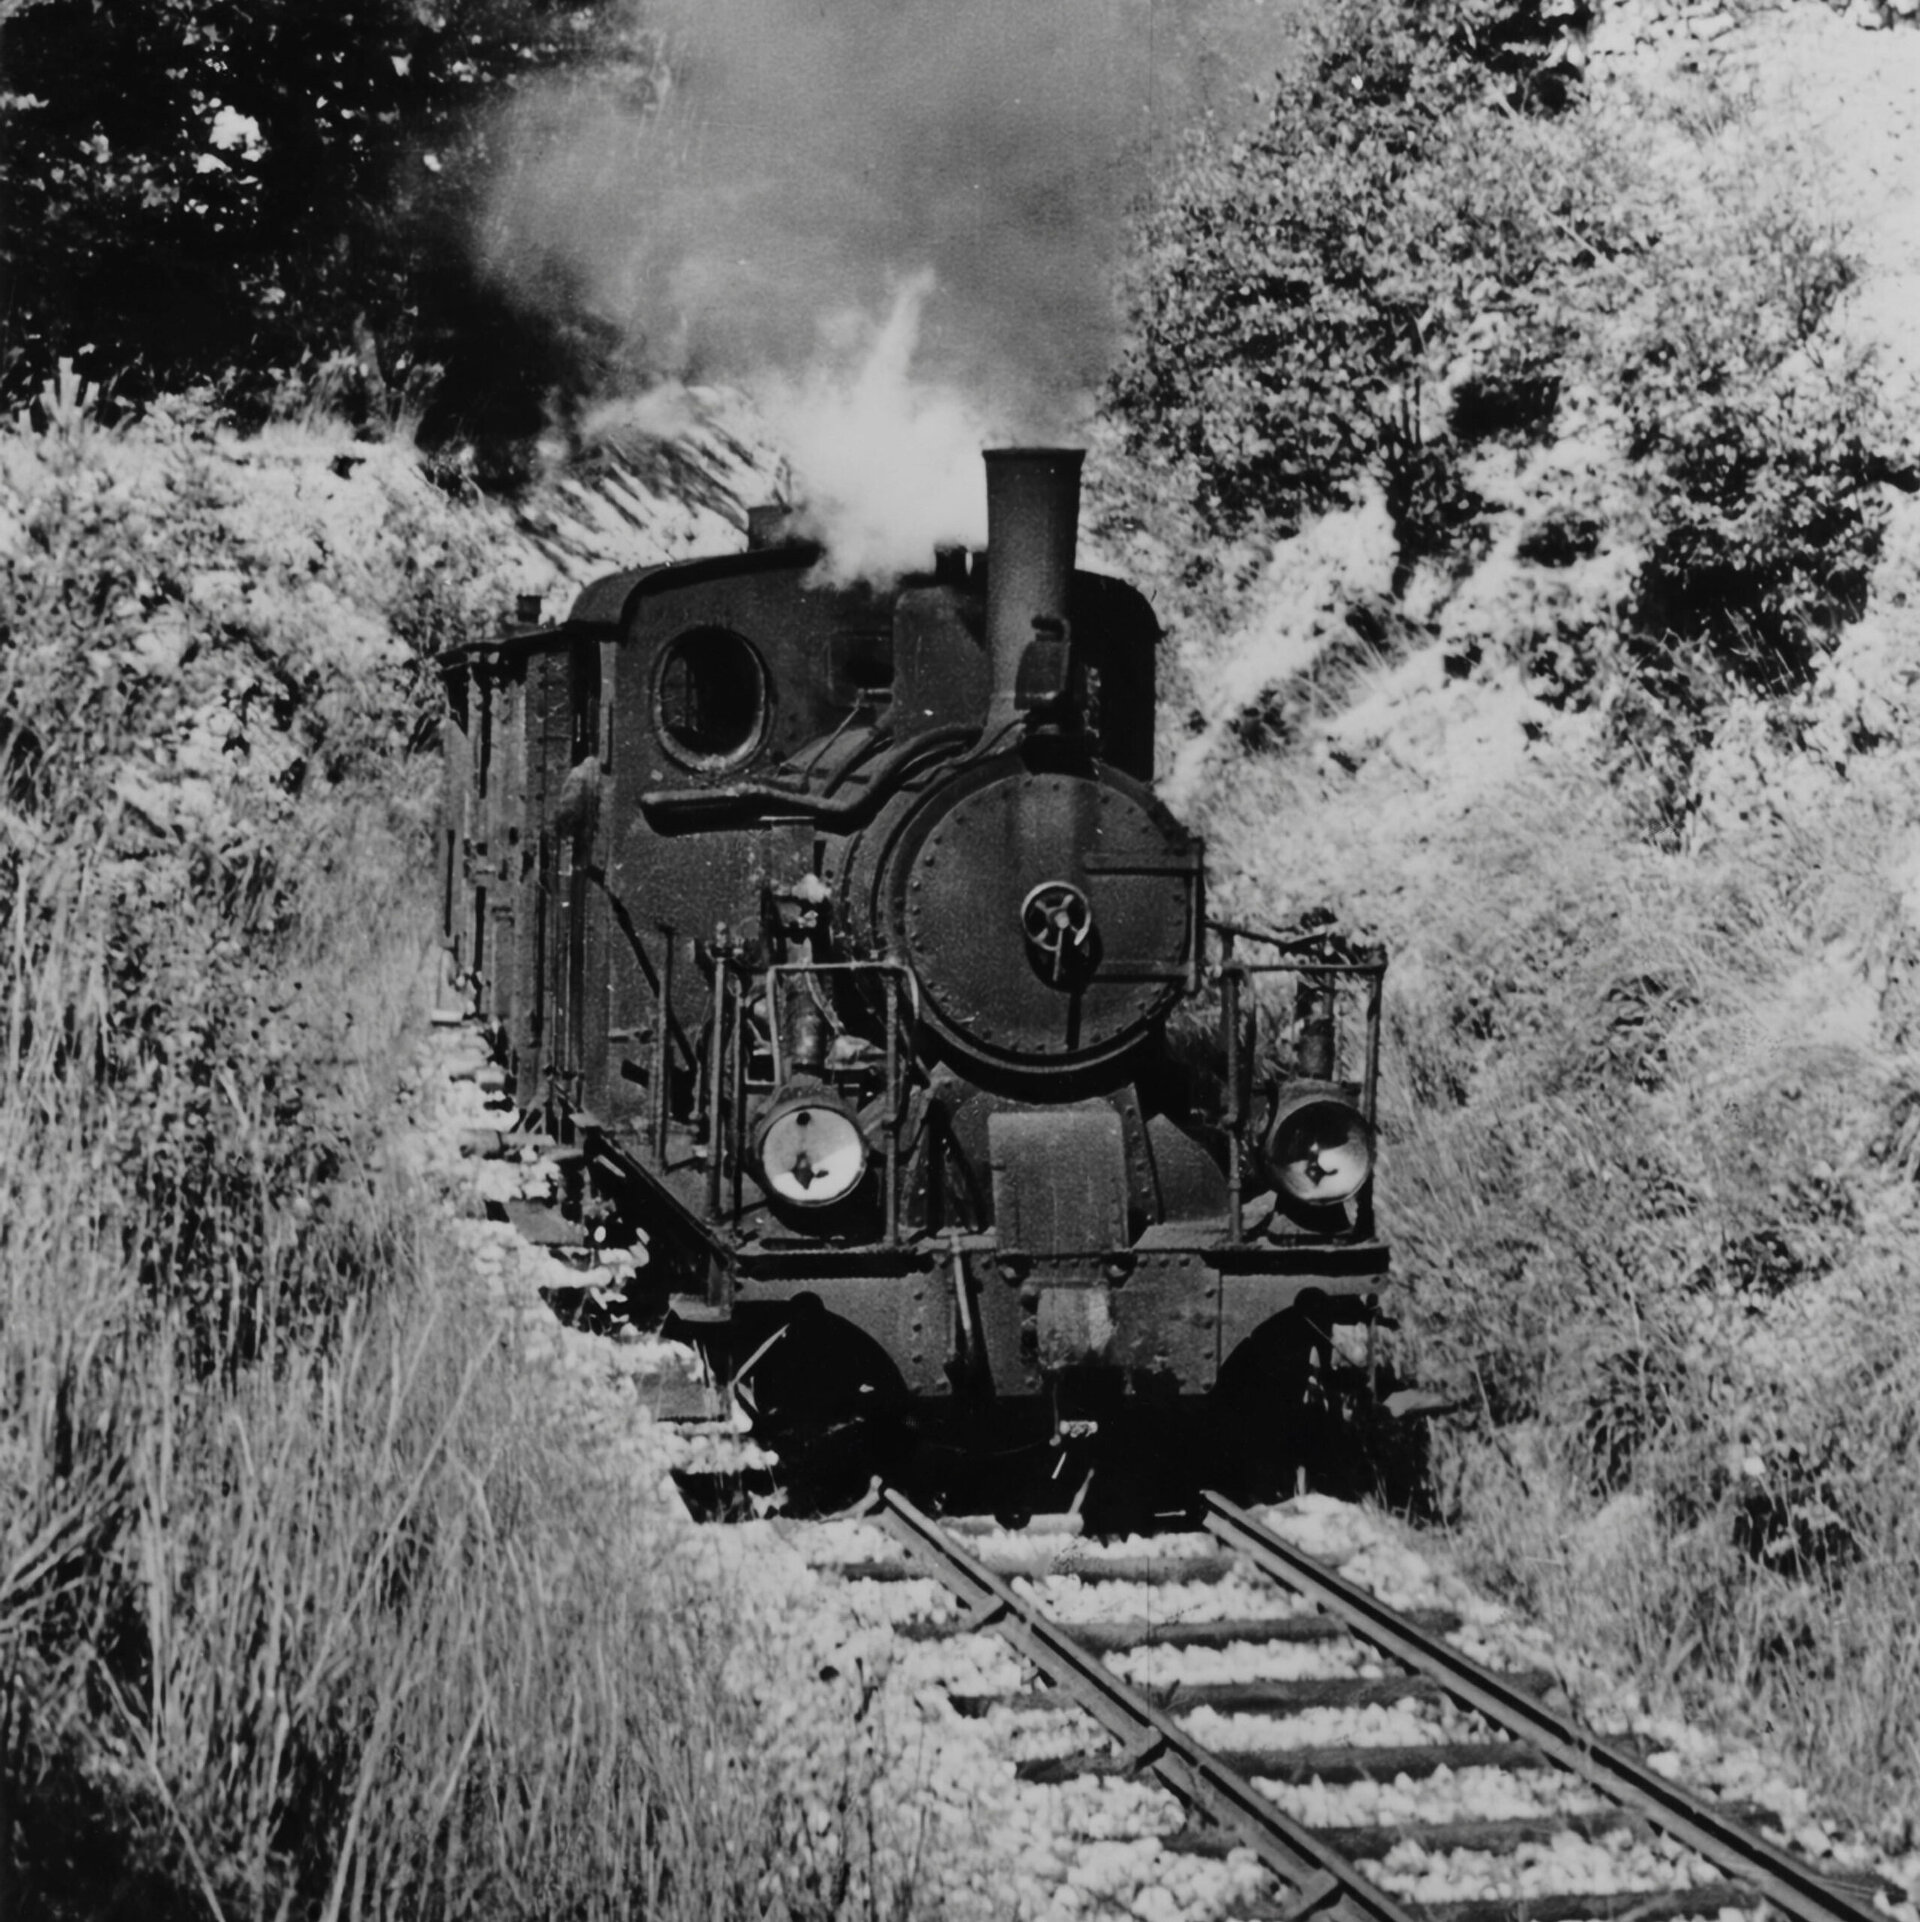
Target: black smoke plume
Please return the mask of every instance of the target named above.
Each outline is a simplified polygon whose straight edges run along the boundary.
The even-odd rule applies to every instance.
[[[845,564],[856,571],[922,561],[934,535],[979,536],[965,501],[978,499],[980,440],[1071,434],[1105,368],[1115,328],[1114,283],[1128,212],[1199,114],[1232,112],[1283,56],[1298,0],[677,0],[644,15],[665,37],[668,80],[662,95],[637,104],[606,88],[526,95],[502,122],[503,164],[485,238],[489,265],[529,299],[559,287],[625,333],[630,363],[658,379],[746,384],[780,433],[810,503],[834,517]],[[875,533],[915,502],[901,562]],[[830,497],[845,490],[844,474],[874,500],[847,519]]]

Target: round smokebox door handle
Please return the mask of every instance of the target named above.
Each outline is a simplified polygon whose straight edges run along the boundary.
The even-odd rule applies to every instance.
[[[1047,881],[1030,890],[1021,907],[1022,931],[1041,959],[1049,980],[1058,983],[1064,976],[1070,955],[1087,944],[1092,932],[1093,920],[1090,902],[1080,889],[1064,881]]]

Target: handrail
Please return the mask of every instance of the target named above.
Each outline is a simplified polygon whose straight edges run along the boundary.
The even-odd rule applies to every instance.
[[[717,928],[712,945],[712,1010],[706,1083],[707,1117],[706,1207],[710,1220],[719,1218],[725,1155],[722,1111],[728,1106],[725,1076],[729,1030],[729,986],[732,949],[725,925]]]
[[[921,1018],[919,985],[910,967],[893,959],[860,959],[862,960],[786,962],[772,963],[767,970],[771,1037],[773,1045],[773,1077],[776,1085],[785,1080],[786,1073],[781,1054],[781,1035],[773,998],[777,977],[784,975],[810,975],[840,972],[849,973],[870,972],[896,975],[905,981],[916,1029]]]
[[[1323,947],[1336,944],[1348,949],[1346,939],[1332,926],[1291,930],[1277,930],[1209,915],[1206,926],[1231,941],[1236,938],[1259,941],[1267,945],[1285,949]],[[1351,946],[1346,959],[1316,962],[1310,961],[1288,964],[1255,964],[1263,966],[1295,966],[1304,971],[1353,972],[1384,972],[1387,962],[1386,950],[1380,946]]]
[[[1329,929],[1312,929],[1290,933],[1212,917],[1206,923],[1220,938],[1221,960],[1213,972],[1221,987],[1221,1041],[1227,1084],[1224,1123],[1228,1147],[1227,1239],[1235,1245],[1244,1239],[1243,1201],[1248,1113],[1240,1091],[1243,1072],[1241,1025],[1243,993],[1256,976],[1285,975],[1328,981],[1330,996],[1341,980],[1365,981],[1363,1065],[1360,1088],[1361,1113],[1370,1129],[1376,1124],[1384,976],[1389,960],[1384,947],[1353,948],[1344,958],[1330,959],[1297,952],[1280,959],[1247,961],[1235,957],[1235,942],[1249,939],[1277,949],[1320,950],[1344,939]],[[1243,1051],[1250,1055],[1257,1035],[1258,1005],[1248,996],[1247,1019],[1256,1026]]]
[[[659,926],[663,941],[663,955],[655,980],[657,1007],[656,1012],[652,1099],[652,1146],[655,1159],[664,1169],[671,1124],[671,1104],[670,1089],[672,1062],[673,1021],[671,997],[676,929],[663,921]]]
[[[779,992],[781,976],[796,977],[833,973],[868,973],[890,977],[886,998],[884,1069],[888,1143],[885,1205],[885,1238],[888,1245],[898,1245],[901,1188],[900,1145],[907,1086],[917,1051],[916,1042],[921,1013],[919,984],[910,967],[891,959],[785,962],[770,964],[765,975],[773,1085],[781,1086],[788,1076],[783,1057],[783,999]],[[901,1034],[900,1013],[903,998],[911,1010],[906,1034]]]

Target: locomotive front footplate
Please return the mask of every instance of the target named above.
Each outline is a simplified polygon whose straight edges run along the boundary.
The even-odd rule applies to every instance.
[[[740,1250],[728,1308],[716,1307],[705,1294],[675,1296],[668,1326],[719,1355],[757,1345],[795,1313],[857,1332],[894,1361],[899,1388],[914,1399],[956,1397],[979,1403],[1057,1396],[1063,1383],[1148,1404],[1211,1394],[1229,1357],[1276,1318],[1301,1309],[1315,1326],[1363,1326],[1376,1320],[1388,1268],[1388,1249],[1378,1241],[1308,1251],[1243,1244],[1208,1247],[1145,1245],[1101,1256],[1003,1254],[992,1234],[928,1237],[907,1248],[838,1252],[761,1247]]]

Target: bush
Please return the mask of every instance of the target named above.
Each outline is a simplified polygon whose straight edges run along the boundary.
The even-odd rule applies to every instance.
[[[1421,319],[1433,307],[1433,281],[1410,246],[1409,231],[1437,210],[1425,188],[1424,152],[1442,121],[1471,98],[1461,74],[1391,9],[1346,9],[1319,60],[1303,78],[1282,84],[1266,129],[1219,152],[1200,145],[1146,228],[1134,289],[1134,334],[1109,389],[1110,404],[1128,429],[1130,452],[1169,463],[1216,532],[1232,533],[1263,520],[1289,532],[1304,516],[1343,500],[1354,477],[1376,469],[1399,475],[1421,446],[1418,383],[1429,365]],[[1429,202],[1417,216],[1402,213],[1416,193]]]
[[[88,1113],[104,1112],[129,1151],[87,1199],[92,1219],[114,1220],[157,1300],[199,1304],[209,1357],[257,1338],[256,1318],[306,1310],[258,1296],[272,1270],[262,1258],[304,1197],[328,1194],[352,1152],[347,1124],[314,1097],[316,1060],[333,1045],[305,988],[313,877],[347,869],[359,851],[336,796],[393,775],[396,751],[419,730],[432,671],[376,613],[394,574],[425,565],[438,585],[413,600],[478,603],[487,568],[471,535],[468,553],[433,552],[419,536],[434,514],[424,489],[395,501],[400,550],[363,549],[300,521],[310,502],[275,500],[272,473],[254,472],[207,411],[185,404],[115,429],[101,427],[74,381],[42,397],[43,425],[0,442],[0,710],[7,718],[13,804],[0,872],[11,914],[9,1060]],[[444,621],[420,612],[420,638],[444,639]],[[89,956],[80,974],[62,957]]]
[[[1436,1498],[1483,1569],[1585,1647],[1599,1648],[1692,1701],[1764,1702],[1813,1782],[1874,1823],[1914,1807],[1920,1786],[1888,1730],[1914,1707],[1920,1645],[1899,1595],[1917,1579],[1910,1402],[1890,1385],[1911,1365],[1916,1331],[1903,1275],[1915,1201],[1898,1159],[1909,1077],[1880,1041],[1881,999],[1863,959],[1897,896],[1899,829],[1882,796],[1824,793],[1704,850],[1662,853],[1634,834],[1629,807],[1592,775],[1558,764],[1511,805],[1425,851],[1435,885],[1390,1006],[1382,1215],[1409,1291],[1407,1334],[1423,1374],[1461,1386],[1471,1414],[1437,1430]]]
[[[1484,555],[1500,505],[1481,497],[1488,450],[1505,449],[1523,472],[1543,447],[1606,435],[1631,481],[1599,520],[1589,499],[1563,501],[1569,559],[1610,546],[1645,557],[1621,621],[1637,643],[1623,652],[1544,634],[1512,638],[1523,659],[1547,643],[1556,699],[1592,697],[1566,680],[1680,654],[1729,687],[1801,685],[1838,622],[1858,612],[1883,519],[1870,456],[1880,430],[1870,368],[1839,345],[1832,319],[1854,269],[1832,234],[1792,202],[1786,163],[1753,128],[1662,114],[1647,102],[1629,122],[1577,102],[1552,115],[1486,58],[1499,36],[1473,30],[1472,9],[1412,9],[1392,0],[1348,0],[1325,22],[1316,56],[1280,84],[1266,126],[1226,145],[1203,138],[1144,225],[1130,289],[1131,333],[1107,394],[1130,451],[1190,498],[1215,540],[1293,534],[1306,519],[1381,489],[1396,529],[1399,593],[1424,563],[1457,580]],[[1543,535],[1526,558],[1552,567],[1557,543]]]
[[[1445,548],[1447,527],[1463,519],[1458,468],[1462,449],[1499,427],[1536,431],[1550,419],[1569,324],[1571,279],[1611,243],[1609,186],[1567,152],[1543,182],[1537,153],[1517,165],[1526,138],[1461,9],[1414,9],[1386,0],[1348,0],[1321,26],[1317,51],[1300,72],[1281,78],[1265,127],[1220,149],[1203,137],[1145,227],[1131,285],[1133,332],[1108,394],[1137,454],[1170,463],[1221,532],[1265,522],[1289,531],[1305,516],[1347,501],[1361,476],[1377,478],[1394,504],[1408,559]]]

